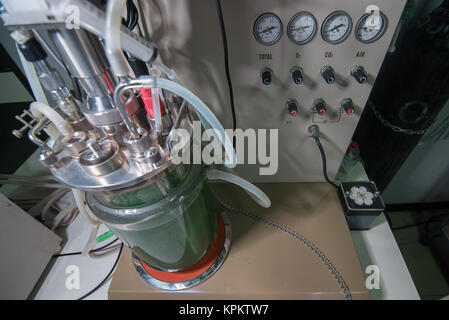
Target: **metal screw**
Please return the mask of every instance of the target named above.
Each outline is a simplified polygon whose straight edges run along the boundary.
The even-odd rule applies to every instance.
[[[162,157],[158,148],[156,147],[152,147],[149,151],[149,156],[154,165],[159,166],[160,166]]]
[[[100,146],[95,140],[91,139],[89,139],[86,143],[86,145],[92,153],[96,158],[100,158],[102,156],[103,152]]]

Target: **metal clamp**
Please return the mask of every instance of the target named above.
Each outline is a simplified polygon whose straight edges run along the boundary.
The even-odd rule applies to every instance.
[[[23,127],[17,130],[12,131],[12,134],[16,137],[20,139],[22,138],[26,131],[33,128],[33,124],[34,126],[38,120],[29,110],[24,110],[22,114],[20,116],[16,114],[15,119],[17,120],[23,124]],[[24,119],[27,117],[32,118],[29,122]]]

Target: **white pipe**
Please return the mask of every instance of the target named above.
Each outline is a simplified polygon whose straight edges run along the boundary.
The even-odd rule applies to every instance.
[[[87,255],[91,249],[95,246],[96,242],[96,237],[99,227],[101,223],[95,216],[91,210],[87,205],[85,198],[85,193],[77,189],[72,189],[73,197],[74,195],[75,202],[80,212],[84,215],[87,220],[91,225],[91,232],[87,242],[86,243],[85,247],[82,252],[82,255]]]
[[[120,38],[122,19],[122,14],[126,1],[127,0],[109,0],[107,4],[106,13],[105,40],[105,49],[108,60],[114,73],[118,77],[127,77],[129,73],[128,64],[121,48]]]
[[[97,225],[101,223],[98,221],[93,213],[87,205],[86,206],[84,192],[81,191],[77,189],[72,189],[72,192],[76,203],[78,208],[83,215],[85,216],[89,223],[93,225]]]
[[[257,187],[251,183],[233,174],[223,171],[212,169],[207,171],[207,176],[209,180],[221,180],[229,182],[239,186],[245,190],[258,204],[265,208],[269,208],[271,206],[271,202],[268,196],[261,190]]]
[[[230,168],[234,168],[237,163],[235,152],[232,143],[229,138],[224,129],[219,121],[211,111],[197,96],[187,89],[179,84],[173,81],[167,79],[161,78],[153,80],[155,81],[154,86],[170,91],[180,96],[193,106],[197,111],[203,118],[203,121],[208,122],[212,128],[216,129],[219,132],[218,137],[225,149],[227,159],[224,163],[226,167]]]
[[[86,256],[95,246],[97,243],[96,238],[100,225],[98,224],[96,225],[92,225],[91,228],[91,232],[87,242],[81,254],[82,256]]]
[[[42,115],[49,119],[56,127],[61,134],[65,136],[69,136],[74,131],[70,125],[63,117],[47,104],[40,102],[33,102],[30,106],[30,111],[35,117],[40,118]]]
[[[65,217],[69,214],[76,208],[76,204],[75,203],[71,203],[59,213],[56,216],[51,223],[52,223],[51,228],[52,230],[56,229]]]

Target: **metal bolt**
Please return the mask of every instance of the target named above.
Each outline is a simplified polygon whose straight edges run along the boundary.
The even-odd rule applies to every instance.
[[[149,156],[151,161],[157,166],[159,166],[161,161],[162,157],[158,148],[156,147],[152,147],[149,151]]]
[[[100,158],[102,156],[103,152],[100,146],[95,140],[91,139],[89,139],[86,143],[86,145],[92,153],[96,158]]]

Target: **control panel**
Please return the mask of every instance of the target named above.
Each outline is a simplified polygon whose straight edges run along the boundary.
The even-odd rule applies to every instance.
[[[327,155],[329,176],[333,178],[337,172],[367,101],[400,19],[406,0],[375,0],[371,1],[349,0],[262,0],[256,1],[242,0],[238,1],[222,1],[223,13],[229,51],[229,64],[236,108],[237,126],[242,129],[278,129],[278,146],[279,160],[279,168],[275,176],[259,176],[259,166],[244,164],[237,168],[238,173],[256,182],[323,181],[320,157],[313,140],[309,138],[307,128],[314,123],[320,127],[322,143]],[[207,103],[227,128],[232,128],[229,93],[225,74],[223,48],[215,4],[206,0],[189,0],[182,3],[178,1],[159,1],[158,14],[162,13],[151,37],[157,42],[163,59],[175,67],[189,88]],[[158,28],[164,28],[165,37],[158,39]],[[157,8],[148,4],[148,13]]]

